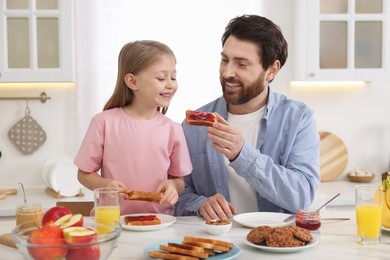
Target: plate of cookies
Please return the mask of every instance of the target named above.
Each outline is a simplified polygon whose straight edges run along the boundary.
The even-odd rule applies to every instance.
[[[318,244],[318,239],[312,236],[309,230],[296,226],[280,227],[260,226],[253,229],[248,233],[247,238],[243,241],[249,246],[265,251],[279,253],[289,253],[303,250],[308,249]]]
[[[236,222],[247,227],[254,228],[260,226],[267,226],[276,227],[289,226],[295,223],[295,218],[292,218],[290,221],[284,222],[285,219],[290,216],[290,214],[271,212],[248,212],[250,213],[246,213],[235,215],[233,218]]]
[[[136,214],[132,214],[124,215],[120,217],[120,221],[122,228],[133,231],[150,231],[159,230],[168,227],[173,224],[177,219],[173,216],[164,214],[148,213],[138,213]]]

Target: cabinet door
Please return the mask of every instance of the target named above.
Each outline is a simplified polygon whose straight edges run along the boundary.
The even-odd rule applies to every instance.
[[[1,13],[0,22],[0,33],[1,37],[0,44],[0,82],[65,82],[74,81],[74,61],[73,18],[73,0],[2,0],[0,8]]]
[[[304,49],[297,53],[296,60],[301,58],[297,55],[302,55],[306,64],[304,68],[298,69],[298,78],[308,80],[362,80],[366,81],[390,79],[389,60],[389,53],[386,48],[389,43],[389,23],[385,16],[390,14],[389,10],[390,2],[383,0],[306,0],[300,1],[300,6],[304,5],[303,12],[298,8],[298,15],[304,16],[304,23],[299,16],[296,23],[303,27],[295,27],[296,30],[305,30],[304,35],[301,31],[300,36],[305,38],[305,43],[300,42]]]

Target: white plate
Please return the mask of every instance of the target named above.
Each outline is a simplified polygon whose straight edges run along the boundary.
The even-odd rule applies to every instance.
[[[73,163],[71,159],[67,158],[59,158],[51,158],[45,162],[43,167],[42,176],[45,184],[56,192],[65,197],[72,197],[78,195],[80,192],[81,187],[82,187],[77,178],[77,167]]]
[[[176,220],[174,216],[162,214],[150,213],[139,213],[135,214],[132,214],[124,215],[120,217],[120,221],[122,228],[129,230],[136,231],[150,231],[159,230],[167,227],[173,224]],[[136,226],[128,225],[125,221],[125,217],[128,216],[139,216],[141,215],[155,215],[161,220],[161,224],[157,225],[150,225]]]
[[[240,253],[240,249],[237,245],[233,245],[233,246],[228,252],[219,254],[217,255],[208,257],[207,259],[216,260],[226,260],[235,259]],[[158,247],[162,244],[167,245],[169,241],[170,242],[175,243],[180,243],[182,242],[182,238],[181,240],[172,240],[164,241],[153,244],[149,246],[144,250],[144,254],[148,257],[148,252],[151,251],[161,251]],[[154,258],[148,258],[151,259],[156,259]]]
[[[313,240],[309,243],[303,246],[297,247],[271,247],[263,245],[257,245],[253,243],[252,243],[246,239],[244,241],[246,244],[255,248],[265,251],[279,253],[289,253],[304,250],[308,249],[318,244],[318,242],[319,242],[317,238],[313,237]]]
[[[276,227],[289,226],[295,223],[295,218],[287,222],[282,221],[291,215],[289,214],[270,212],[250,212],[252,213],[247,213],[235,215],[233,219],[238,223],[245,226],[252,228],[254,228],[260,226],[265,226]]]
[[[390,228],[387,228],[382,226],[381,229],[386,231],[390,232]]]

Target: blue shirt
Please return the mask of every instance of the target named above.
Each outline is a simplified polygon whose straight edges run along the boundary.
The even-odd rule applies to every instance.
[[[311,204],[320,181],[319,160],[319,154],[320,140],[313,112],[308,106],[301,102],[289,99],[285,96],[274,92],[269,88],[268,102],[262,119],[256,147],[245,142],[239,156],[229,164],[235,170],[237,174],[244,178],[256,192],[256,197],[259,211],[294,213],[299,209],[308,208]],[[193,126],[182,123],[188,146],[193,167],[192,173],[184,177],[186,185],[185,189],[175,206],[175,215],[197,215],[199,207],[208,197],[218,193],[222,194],[230,202],[230,197],[226,167],[223,155],[212,148],[211,142],[207,137],[207,127]],[[201,111],[216,112],[227,120],[228,115],[226,102],[222,96],[197,110]]]

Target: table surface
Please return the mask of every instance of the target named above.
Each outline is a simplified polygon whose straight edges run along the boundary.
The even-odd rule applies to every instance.
[[[177,240],[187,236],[208,237],[232,242],[241,249],[240,255],[235,259],[269,259],[270,256],[274,259],[348,259],[385,259],[389,257],[390,253],[390,231],[382,231],[382,241],[380,245],[363,246],[356,242],[356,228],[355,213],[352,209],[351,211],[329,212],[321,212],[322,218],[331,217],[347,217],[351,220],[322,220],[322,225],[319,230],[312,232],[313,236],[317,238],[319,242],[316,246],[293,253],[274,253],[262,251],[245,244],[244,240],[251,229],[243,226],[233,221],[233,227],[227,234],[219,236],[213,236],[207,233],[202,225],[202,219],[199,217],[178,217],[174,224],[164,229],[153,231],[132,231],[123,229],[117,245],[109,259],[148,259],[144,254],[144,249],[153,244],[168,240]],[[22,259],[17,250],[0,244],[0,259]],[[0,234],[10,232],[14,226],[14,218],[6,217],[8,218],[0,218]]]

